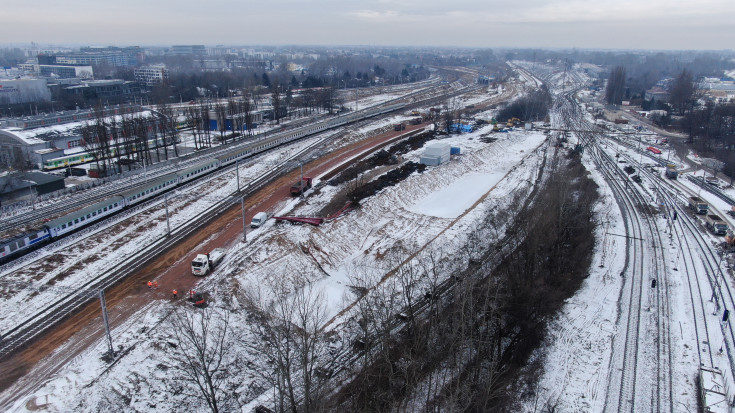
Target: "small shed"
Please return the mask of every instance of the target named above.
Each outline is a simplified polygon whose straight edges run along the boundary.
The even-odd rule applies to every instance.
[[[38,172],[29,172],[7,176],[0,178],[0,192],[5,193],[20,192],[24,191],[28,192],[30,188],[33,188],[37,194],[44,194],[65,188],[63,177],[55,175]]]
[[[429,166],[433,166],[441,164],[446,162],[450,160],[451,146],[447,143],[438,142],[434,142],[426,146],[423,154],[420,159],[420,163]]]
[[[36,190],[39,195],[48,193],[63,189],[65,188],[64,177],[56,175],[39,172],[31,172],[26,175],[26,179],[35,183]]]

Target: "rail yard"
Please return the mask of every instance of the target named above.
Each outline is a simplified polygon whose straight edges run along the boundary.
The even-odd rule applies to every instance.
[[[253,372],[266,370],[275,362],[256,355],[265,333],[251,326],[259,319],[298,314],[298,308],[280,308],[277,300],[301,294],[318,304],[314,324],[294,325],[327,336],[315,375],[347,383],[373,350],[360,307],[375,294],[411,289],[411,301],[394,303],[381,328],[396,335],[404,334],[411,318],[437,310],[433,303],[452,297],[475,266],[493,267],[528,234],[512,234],[518,198],[532,204],[559,159],[575,152],[600,188],[594,261],[587,280],[550,323],[539,357],[545,362],[534,400],[520,400],[528,411],[541,400],[564,411],[685,411],[698,406],[697,376],[704,373],[733,384],[735,367],[735,336],[727,317],[735,307],[733,279],[725,265],[724,237],[733,221],[726,213],[728,194],[684,179],[683,159],[671,159],[670,147],[648,141],[655,133],[630,130],[610,122],[603,127],[591,117],[582,100],[590,78],[581,71],[525,62],[508,62],[513,74],[497,88],[477,84],[478,73],[466,68],[441,67],[428,82],[398,88],[389,99],[362,102],[363,109],[344,115],[316,118],[311,122],[192,155],[147,171],[147,175],[113,181],[2,220],[0,227],[8,238],[30,230],[48,232],[43,244],[9,256],[0,271],[6,309],[0,317],[0,364],[4,372],[0,405],[5,410],[68,406],[89,411],[124,401],[133,409],[191,409],[197,405],[179,397],[168,398],[166,353],[174,348],[170,322],[181,314],[226,314],[237,341],[250,343],[230,361],[245,362],[225,381],[243,412],[274,405],[272,382]],[[399,150],[393,147],[423,133],[435,133],[438,123],[428,116],[436,107],[447,106],[490,117],[496,107],[543,88],[549,89],[553,103],[548,120],[509,120],[502,133],[496,123],[455,124],[454,133],[438,137],[456,149],[448,162],[408,171],[398,179],[396,169],[410,162],[420,163],[422,147]],[[385,160],[337,185],[328,180],[362,161],[379,155]],[[372,180],[392,181],[356,203],[348,203],[351,195]],[[487,252],[463,247],[479,236],[495,243]],[[704,198],[710,209],[701,216],[688,206],[692,197]],[[478,223],[487,218],[501,224],[478,235]],[[160,394],[153,400],[135,395],[140,389],[145,394]],[[445,258],[450,255],[462,255],[461,264]],[[429,261],[435,270],[422,272]],[[101,389],[115,388],[112,396]]]

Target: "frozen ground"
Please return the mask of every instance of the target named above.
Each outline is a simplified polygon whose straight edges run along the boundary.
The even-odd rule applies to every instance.
[[[625,304],[618,301],[625,280],[621,277],[625,254],[625,239],[614,234],[625,234],[621,215],[608,186],[588,157],[582,157],[604,196],[598,206],[599,225],[597,237],[598,243],[589,276],[578,293],[567,301],[560,314],[549,325],[545,343],[539,355],[543,359],[544,370],[531,399],[525,401],[524,411],[532,412],[545,411],[550,405],[558,411],[600,412],[605,410],[609,378],[614,372],[610,362],[615,338],[625,332],[625,323],[619,319]],[[695,380],[700,363],[710,364],[710,351],[713,365],[725,371],[731,383],[732,377],[727,356],[716,352],[723,342],[723,326],[720,322],[721,312],[714,311],[714,304],[710,300],[712,292],[706,276],[710,270],[704,257],[705,252],[692,249],[674,236],[670,226],[681,224],[672,222],[670,212],[653,216],[666,242],[661,249],[665,264],[657,275],[649,262],[645,275],[667,283],[670,311],[671,341],[672,395],[674,412],[697,411],[697,392]],[[655,163],[636,149],[644,150],[649,145],[656,145],[664,151],[660,156],[679,165],[681,170],[695,169],[692,173],[702,176],[702,172],[696,170],[696,164],[703,161],[695,157],[685,160],[677,159],[676,153],[654,136],[635,135],[616,138],[627,142],[630,147],[609,139],[601,148],[611,156],[620,155],[619,169],[631,164],[637,169],[649,168]],[[661,179],[663,168],[658,167],[650,173],[639,172],[643,178],[642,184],[634,186],[652,207],[660,208],[663,202],[658,193],[659,182],[676,194],[680,214],[686,214],[684,199],[697,193],[716,210],[725,212],[730,205],[690,182],[683,173],[676,181]],[[641,319],[642,337],[658,337],[648,300],[652,299],[649,292],[644,297],[644,314]],[[711,248],[720,243],[723,239],[705,232],[699,219],[691,217]],[[656,354],[655,349],[642,349],[639,363],[651,363]],[[639,387],[640,397],[653,395],[654,389]],[[733,221],[730,217],[720,214],[732,227]],[[639,371],[640,377],[646,377],[651,371]],[[700,288],[704,309],[699,307]],[[734,281],[728,275],[727,279],[731,289]],[[701,321],[694,322],[694,312]],[[732,197],[733,189],[725,189]],[[699,285],[693,282],[699,277]]]
[[[203,282],[202,287],[214,292],[215,300],[212,307],[218,310],[237,308],[240,295],[230,293],[234,282],[237,291],[254,291],[274,278],[297,277],[313,282],[325,294],[330,319],[351,302],[353,296],[349,292],[350,278],[356,268],[385,268],[383,258],[387,253],[402,250],[406,253],[417,248],[448,248],[468,234],[489,211],[506,203],[508,194],[534,180],[538,169],[541,152],[534,150],[546,140],[544,134],[519,131],[494,135],[500,139],[492,143],[483,143],[477,137],[490,131],[488,127],[475,132],[445,139],[453,145],[462,147],[463,154],[442,166],[430,168],[422,174],[415,174],[396,186],[387,188],[363,203],[362,207],[320,227],[277,225],[271,223],[253,232],[247,244],[240,243],[231,249],[223,266]],[[172,395],[171,383],[161,365],[167,361],[166,346],[171,339],[169,330],[159,324],[172,307],[168,302],[154,302],[125,323],[113,326],[114,341],[126,354],[115,364],[109,367],[98,359],[106,344],[101,340],[96,348],[70,362],[66,368],[8,408],[12,411],[24,411],[34,404],[44,405],[51,411],[96,411],[107,402],[125,400],[130,408],[140,411],[192,409],[197,403],[183,395]],[[240,383],[238,392],[243,403],[259,396],[256,375],[245,370],[232,380]],[[325,187],[291,212],[303,215],[314,213],[338,188]],[[248,324],[241,311],[231,311],[231,323]],[[405,160],[418,160],[421,149],[405,156]],[[285,213],[295,205],[289,205],[277,213]],[[334,322],[332,327],[338,330],[340,323]],[[404,244],[409,238],[412,245]]]

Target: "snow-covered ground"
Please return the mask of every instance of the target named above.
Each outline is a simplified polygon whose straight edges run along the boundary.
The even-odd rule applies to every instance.
[[[319,227],[268,224],[252,232],[247,243],[240,242],[228,251],[228,257],[213,275],[203,281],[203,287],[213,291],[215,299],[213,308],[238,308],[239,294],[232,294],[233,282],[237,291],[253,291],[276,277],[294,277],[309,281],[325,295],[330,319],[355,300],[349,289],[355,268],[387,268],[383,260],[387,253],[402,250],[406,253],[421,248],[448,248],[472,231],[476,223],[494,208],[503,205],[511,192],[534,181],[543,152],[535,150],[546,140],[542,133],[520,131],[493,135],[499,139],[492,143],[483,143],[477,138],[490,132],[490,126],[472,133],[452,136],[444,141],[462,148],[462,155],[454,156],[448,164],[430,168],[422,174],[416,173],[394,187],[389,187],[363,202],[360,208]],[[13,406],[5,406],[14,411],[26,411],[30,400],[51,410],[96,411],[110,401],[128,400],[130,408],[138,410],[172,410],[193,408],[197,403],[184,395],[174,396],[165,370],[160,367],[167,359],[165,348],[171,340],[169,329],[161,328],[159,323],[174,306],[167,302],[154,302],[125,323],[113,326],[114,343],[124,350],[124,356],[111,367],[100,361],[99,356],[107,347],[101,339],[96,347],[72,360],[60,373],[37,388],[28,389],[28,396],[18,399]],[[327,186],[309,196],[304,204],[286,206],[279,213],[291,212],[302,215],[312,214],[340,189]],[[246,403],[258,396],[256,375],[244,369],[240,376],[232,378],[241,384],[238,391],[241,402]],[[235,310],[230,314],[233,325],[248,325],[242,312]],[[403,156],[405,160],[418,160],[422,149]],[[330,327],[338,330],[341,323],[339,318]]]
[[[0,313],[0,331],[6,331],[20,324],[45,305],[58,299],[60,293],[65,293],[65,287],[74,292],[77,286],[89,285],[101,274],[118,263],[132,256],[164,235],[167,230],[165,202],[168,202],[169,225],[174,230],[238,189],[234,170],[196,185],[206,189],[207,196],[188,197],[180,188],[167,196],[167,200],[159,200],[141,205],[117,215],[113,218],[92,226],[23,257],[7,267],[1,275],[12,274],[19,288],[16,290],[7,285],[3,285],[8,311]],[[293,143],[280,151],[261,156],[242,165],[239,172],[242,187],[300,151],[322,139],[322,135]],[[41,291],[27,288],[27,283],[37,287],[54,285]]]
[[[652,144],[664,152],[659,156],[676,164],[683,172],[694,165],[697,176],[702,176],[703,172],[696,171],[696,164],[702,162],[700,158],[678,159],[675,152],[654,135],[613,135],[608,141],[600,143],[600,149],[612,157],[619,155],[618,169],[632,164],[644,180],[639,186],[630,182],[631,189],[640,192],[649,205],[663,212],[652,216],[665,241],[659,251],[664,263],[657,274],[651,258],[643,275],[666,283],[670,342],[657,331],[654,289],[640,298],[644,306],[641,321],[641,340],[667,341],[670,360],[662,361],[671,367],[671,410],[684,412],[697,410],[697,390],[695,378],[701,363],[719,368],[726,373],[728,382],[734,382],[727,353],[732,351],[728,339],[724,355],[719,352],[724,343],[723,331],[729,331],[729,325],[721,324],[722,308],[717,310],[711,300],[712,291],[708,277],[722,277],[716,258],[693,242],[695,235],[686,229],[681,220],[693,220],[694,230],[700,232],[707,250],[722,242],[722,237],[713,236],[704,230],[700,220],[686,212],[685,197],[698,194],[719,211],[729,210],[728,204],[689,181],[682,173],[676,182],[663,178],[663,169],[646,156],[645,148]],[[600,190],[602,197],[597,209],[599,224],[597,236],[598,243],[589,276],[576,295],[568,300],[558,316],[550,323],[542,350],[538,355],[543,360],[544,370],[531,398],[524,401],[524,411],[537,412],[553,407],[557,411],[600,412],[610,408],[609,399],[617,400],[618,394],[608,386],[618,367],[611,362],[615,341],[624,336],[626,328],[623,318],[627,303],[622,301],[622,288],[631,282],[622,277],[625,259],[625,238],[618,236],[626,233],[619,210],[609,186],[588,155],[582,158]],[[639,370],[638,374],[641,379],[634,398],[648,398],[652,404],[660,395],[656,393],[656,372]],[[638,351],[638,368],[644,363],[656,365],[656,344]],[[666,203],[659,192],[663,188],[674,196],[674,204]],[[669,412],[670,408],[666,395],[660,410]],[[733,288],[733,278],[727,275],[727,289]],[[672,208],[679,211],[679,220],[673,220]],[[720,214],[732,227],[733,221],[730,217]],[[654,377],[652,387],[648,387],[650,375]],[[682,233],[691,243],[683,242]],[[661,386],[669,380],[664,377]],[[615,126],[605,122],[610,129]]]
[[[361,207],[319,227],[267,224],[249,234],[248,243],[239,242],[228,251],[226,261],[200,285],[213,294],[212,310],[230,313],[230,323],[242,330],[240,337],[257,340],[248,329],[251,322],[242,304],[254,292],[265,293],[260,305],[269,306],[268,286],[287,279],[290,286],[307,284],[321,293],[328,328],[337,336],[344,335],[356,296],[351,288],[366,280],[359,275],[371,271],[374,284],[397,266],[418,264],[436,251],[449,251],[462,243],[484,217],[505,206],[514,190],[531,187],[538,171],[546,138],[542,133],[519,131],[492,135],[498,140],[486,144],[478,138],[490,132],[490,125],[472,133],[449,136],[444,141],[463,150],[448,163],[419,172],[363,201]],[[608,406],[609,383],[617,367],[612,361],[616,339],[625,333],[623,291],[628,282],[622,275],[626,255],[625,226],[611,189],[588,155],[582,159],[599,188],[597,245],[589,275],[576,295],[570,298],[549,325],[541,352],[537,353],[545,365],[532,399],[524,401],[523,411],[535,412],[552,405],[559,411],[601,412]],[[124,354],[113,366],[98,359],[107,347],[103,339],[86,353],[71,360],[60,373],[28,389],[7,411],[29,411],[40,405],[51,411],[95,411],[124,403],[132,410],[194,410],[203,404],[177,392],[166,366],[170,361],[166,350],[174,339],[165,319],[178,305],[156,300],[123,323],[113,325],[113,338]],[[652,216],[665,241],[659,247],[664,265],[656,275],[652,263],[646,263],[644,276],[656,277],[667,285],[669,309],[672,410],[694,412],[698,406],[695,379],[699,365],[705,361],[725,371],[729,382],[734,383],[728,355],[735,343],[725,340],[725,354],[717,353],[729,326],[721,324],[722,309],[715,310],[707,277],[709,270],[705,251],[684,244],[672,228],[687,218],[702,226],[698,218],[685,216],[674,222],[668,206]],[[701,177],[696,155],[681,159],[655,135],[618,135],[601,144],[600,150],[626,161],[617,166],[634,165],[644,181],[634,186],[650,207],[662,208],[661,185],[673,194],[681,208],[686,197],[697,193],[734,228],[735,220],[725,214],[730,205],[681,176],[676,182],[661,180],[662,168],[647,172],[653,162],[638,151],[653,144],[664,152],[660,156]],[[245,413],[272,391],[249,365],[233,367],[229,380]],[[323,186],[302,202],[296,198],[282,204],[276,214],[315,215],[342,187]],[[642,296],[641,337],[649,343],[658,338],[651,292]],[[545,81],[557,86],[584,83],[590,76],[577,70],[567,72],[550,70]],[[385,128],[410,116],[396,115],[355,131],[358,135]],[[641,349],[639,366],[655,362],[656,349]],[[234,186],[231,175],[208,184],[227,192]],[[540,80],[522,71],[519,79],[529,87],[538,87]],[[159,212],[150,236],[161,233],[165,227]],[[639,397],[654,397],[655,391],[642,381]],[[481,103],[488,97],[462,97],[462,105]],[[232,343],[244,359],[254,356],[247,347]],[[712,247],[723,239],[704,232],[703,239]],[[401,160],[419,160],[422,149],[404,155]],[[390,96],[363,99],[359,104],[388,100]],[[648,380],[653,371],[640,371],[641,378]],[[726,289],[735,289],[729,274]],[[692,283],[697,274],[701,278],[698,288]],[[723,190],[735,198],[735,190],[728,188]],[[697,303],[700,293],[703,299],[701,309]],[[68,343],[54,353],[64,353]],[[594,72],[595,66],[579,67]],[[662,411],[670,410],[666,402]]]

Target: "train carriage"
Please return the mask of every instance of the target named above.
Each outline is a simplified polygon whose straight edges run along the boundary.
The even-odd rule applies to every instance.
[[[181,183],[189,181],[199,176],[207,173],[210,171],[219,167],[219,160],[215,159],[209,161],[203,162],[191,167],[180,170],[177,174],[179,177],[179,182]]]
[[[148,182],[133,189],[118,194],[124,198],[125,206],[128,206],[152,197],[170,187],[175,186],[179,183],[179,176],[175,173],[170,173],[159,178]]]
[[[0,243],[0,262],[4,262],[8,258],[24,251],[38,244],[41,244],[51,239],[47,228],[41,229],[15,236],[15,237],[5,240]]]
[[[246,146],[246,147],[231,151],[227,153],[216,158],[219,162],[221,166],[225,166],[235,162],[239,159],[243,158],[249,154],[253,151],[251,145]]]
[[[62,157],[45,160],[39,169],[46,170],[51,170],[70,166],[79,165],[85,163],[92,162],[94,159],[92,155],[88,153],[79,153],[77,154],[64,156]]]
[[[120,210],[125,206],[123,197],[118,195],[66,215],[46,223],[44,227],[48,229],[50,236],[54,238],[61,236],[114,213]]]

